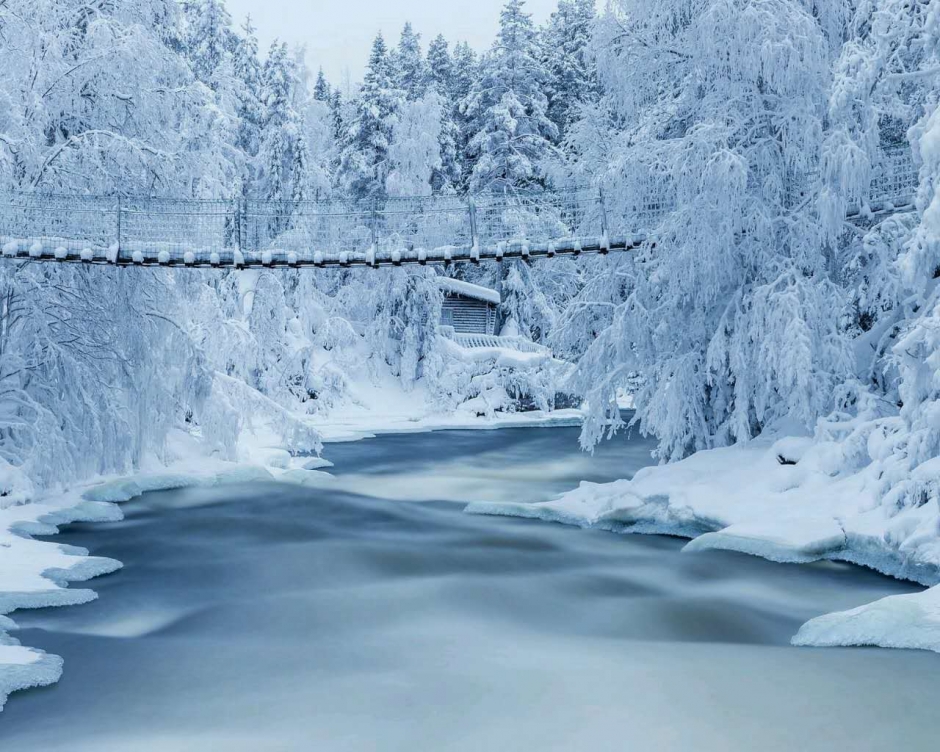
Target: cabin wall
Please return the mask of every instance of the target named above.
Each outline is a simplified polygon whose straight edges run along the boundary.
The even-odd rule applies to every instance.
[[[453,327],[457,333],[494,334],[495,329],[496,313],[495,307],[487,302],[456,295],[445,295],[442,308],[442,325]]]

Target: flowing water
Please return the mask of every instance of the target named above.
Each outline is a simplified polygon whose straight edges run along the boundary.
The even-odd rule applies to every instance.
[[[477,499],[544,500],[586,478],[609,481],[648,463],[649,444],[623,436],[591,456],[578,453],[575,428],[400,435],[326,448],[338,479],[319,489],[266,485],[153,493],[126,505],[124,523],[72,527],[57,539],[125,562],[124,570],[94,582],[101,599],[83,607],[17,613],[22,642],[65,656],[65,675],[56,687],[14,694],[0,717],[1,752],[306,751],[750,750],[934,750],[940,742],[940,654],[872,649],[797,649],[787,641],[806,618],[916,588],[846,565],[785,566],[726,552],[682,554],[682,541],[661,537],[621,536],[536,522],[465,515],[462,502]]]

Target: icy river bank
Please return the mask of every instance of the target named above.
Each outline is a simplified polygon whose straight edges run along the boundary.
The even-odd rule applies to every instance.
[[[578,452],[574,427],[401,435],[327,447],[337,479],[315,488],[258,484],[152,493],[126,504],[122,523],[70,527],[54,540],[122,561],[123,570],[93,582],[99,601],[63,610],[16,612],[20,641],[65,657],[66,671],[57,686],[13,695],[0,718],[0,750],[35,750],[225,750],[740,749],[929,749],[940,735],[940,654],[872,649],[799,649],[788,643],[801,624],[818,615],[920,588],[840,563],[785,566],[721,550],[682,554],[683,540],[619,535],[521,520],[464,515],[465,501],[546,500],[586,479],[609,482],[648,463],[649,444],[621,436],[591,457]]]

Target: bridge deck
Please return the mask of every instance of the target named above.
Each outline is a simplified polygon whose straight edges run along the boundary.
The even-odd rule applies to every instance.
[[[647,240],[645,235],[637,234],[627,237],[561,238],[540,243],[521,241],[504,242],[488,246],[444,246],[429,250],[373,251],[308,252],[279,250],[245,251],[230,249],[215,251],[174,248],[142,248],[138,246],[78,249],[59,244],[55,238],[40,238],[25,242],[0,239],[4,258],[12,258],[73,263],[206,268],[231,268],[286,267],[290,268],[369,267],[463,263],[479,263],[509,259],[530,259],[630,251],[640,247]]]

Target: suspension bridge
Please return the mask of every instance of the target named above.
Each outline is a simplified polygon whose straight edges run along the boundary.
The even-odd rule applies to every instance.
[[[245,200],[218,201],[154,198],[125,198],[16,193],[0,197],[0,249],[5,259],[118,265],[245,268],[258,267],[373,267],[408,264],[442,264],[540,258],[634,250],[655,237],[656,228],[676,204],[668,189],[655,185],[632,196],[610,196],[595,188],[416,198],[390,198],[379,201],[318,201],[280,202]],[[883,149],[874,169],[869,199],[865,209],[850,209],[847,219],[861,222],[872,215],[912,210],[918,178],[908,146]]]

